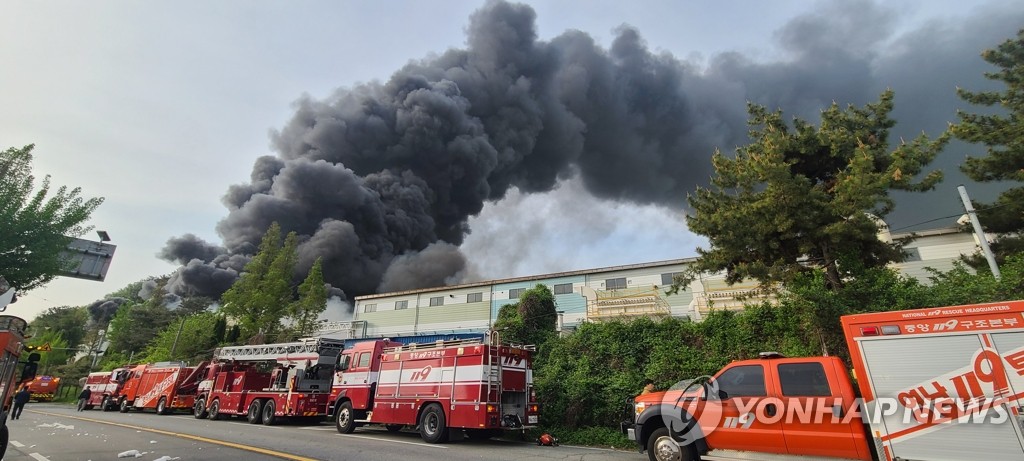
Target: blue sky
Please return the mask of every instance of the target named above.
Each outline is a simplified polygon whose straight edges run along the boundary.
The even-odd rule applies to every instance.
[[[230,185],[248,183],[255,158],[273,153],[269,133],[285,126],[296,112],[295,101],[305,94],[316,100],[365,82],[384,81],[410,61],[428,59],[450,48],[465,48],[468,18],[485,3],[480,1],[298,2],[244,1],[200,2],[65,2],[2,2],[0,13],[0,148],[36,143],[34,170],[38,176],[51,175],[55,184],[83,187],[84,195],[107,198],[89,223],[109,232],[118,249],[105,283],[61,278],[22,297],[9,311],[29,318],[54,305],[86,305],[136,280],[172,272],[179,266],[156,257],[170,238],[192,233],[211,243],[221,243],[215,227],[229,212],[221,200]],[[461,246],[473,278],[499,278],[694,256],[703,239],[687,232],[680,208],[593,198],[576,179],[547,194],[520,194],[515,190],[468,221],[471,232]],[[668,53],[699,72],[723,53],[734,52],[755,63],[785,63],[797,59],[780,32],[796,18],[842,13],[836,2],[786,1],[567,1],[525,2],[535,9],[538,40],[549,40],[572,29],[587,33],[606,49],[624,23],[636,29],[653,53]],[[950,30],[966,33],[960,25],[990,17],[1021,17],[1023,8],[1014,2],[920,0],[885,2],[851,2],[882,12],[884,36],[845,39],[863,28],[836,28],[832,40],[871,43],[872,63],[883,63],[927,34]],[[937,218],[958,212],[953,199],[920,214]],[[984,32],[1004,40],[1016,31],[1001,23]]]

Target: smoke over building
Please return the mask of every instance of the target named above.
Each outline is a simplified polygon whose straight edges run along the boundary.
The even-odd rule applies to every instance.
[[[810,119],[834,101],[844,105],[871,102],[888,86],[896,90],[898,133],[937,133],[955,118],[955,87],[984,88],[986,67],[978,53],[1014,35],[1024,16],[1018,7],[993,7],[955,24],[931,23],[925,29],[896,35],[891,18],[897,13],[868,1],[834,2],[792,21],[776,35],[788,59],[764,64],[734,52],[713,57],[703,66],[649,49],[638,30],[623,25],[607,49],[583,31],[568,31],[546,41],[537,37],[535,12],[528,6],[492,0],[469,18],[466,47],[408,63],[385,80],[342,89],[323,99],[302,97],[291,120],[271,136],[275,154],[256,159],[249,183],[231,186],[223,199],[229,213],[216,227],[223,244],[210,244],[190,235],[171,239],[160,256],[182,265],[166,289],[180,295],[219,296],[237,278],[272,221],[300,236],[298,278],[320,257],[325,277],[341,300],[361,294],[458,282],[468,266],[458,247],[470,232],[467,220],[514,189],[523,193],[544,194],[570,178],[582,183],[585,193],[605,200],[683,208],[686,195],[711,177],[710,155],[717,149],[727,152],[746,142],[747,100]],[[947,155],[936,162],[951,182],[960,157]]]

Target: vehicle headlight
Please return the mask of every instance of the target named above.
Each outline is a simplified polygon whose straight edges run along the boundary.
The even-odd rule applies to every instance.
[[[644,402],[638,402],[634,403],[635,415],[639,415],[644,411],[646,407],[646,403]]]

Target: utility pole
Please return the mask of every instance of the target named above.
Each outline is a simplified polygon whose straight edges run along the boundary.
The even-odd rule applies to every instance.
[[[169,360],[173,360],[174,355],[178,341],[184,325],[186,317],[183,316],[173,343],[170,352]]]
[[[997,264],[993,253],[990,248],[985,234],[964,185],[958,185],[958,191],[963,203],[965,209],[972,224],[975,234],[977,237],[982,250],[986,258],[993,276],[997,280],[1001,279],[1001,274]]]

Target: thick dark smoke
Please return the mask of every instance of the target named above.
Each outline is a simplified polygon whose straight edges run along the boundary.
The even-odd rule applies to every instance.
[[[95,301],[86,308],[93,322],[101,325],[105,325],[110,322],[120,306],[129,301],[124,298],[117,297],[113,297]]]
[[[231,186],[223,199],[230,212],[217,226],[224,247],[209,244],[191,235],[170,240],[161,257],[184,265],[167,285],[175,293],[217,297],[228,288],[250,258],[268,226],[275,221],[300,235],[298,278],[321,256],[326,280],[349,297],[378,291],[416,288],[456,281],[467,265],[457,249],[469,232],[467,220],[514,188],[527,193],[546,193],[566,178],[579,177],[588,193],[603,199],[681,208],[687,194],[711,176],[710,155],[716,148],[728,152],[747,141],[745,102],[752,101],[810,119],[831,102],[861,104],[875,100],[887,86],[896,89],[899,130],[909,138],[924,130],[934,135],[955,119],[955,86],[983,88],[985,66],[978,53],[1014,35],[1024,16],[1024,9],[1010,5],[994,7],[953,25],[931,24],[924,30],[894,37],[894,11],[865,0],[833,2],[790,22],[776,36],[788,56],[784,61],[764,63],[733,53],[713,56],[706,68],[648,49],[639,31],[624,25],[607,50],[586,33],[571,30],[546,42],[537,38],[534,11],[528,6],[492,1],[470,17],[466,47],[408,64],[385,81],[343,89],[323,100],[303,97],[292,120],[272,137],[276,155],[257,158],[249,184]],[[951,154],[937,165],[952,174],[960,157]]]

